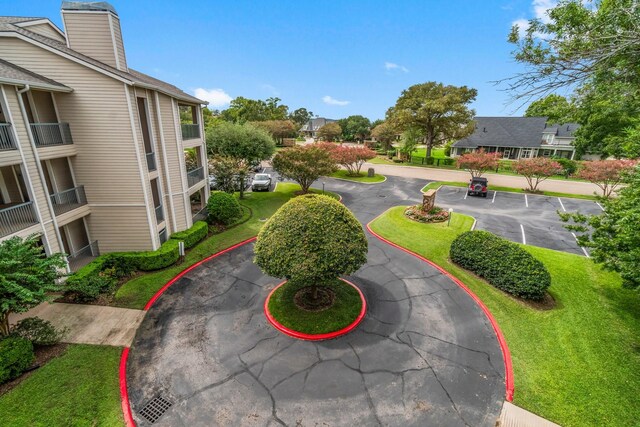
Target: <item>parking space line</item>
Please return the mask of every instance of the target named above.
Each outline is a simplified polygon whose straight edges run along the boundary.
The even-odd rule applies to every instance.
[[[585,248],[579,245],[579,247],[580,247],[587,258],[590,258],[590,256]],[[575,233],[573,232],[571,232],[571,233],[576,240],[577,244],[578,243],[578,239]]]
[[[525,201],[526,207],[530,207],[528,205],[528,198],[526,193],[524,194],[525,198]]]
[[[595,203],[599,206],[602,211],[604,211],[604,209],[602,205],[600,203],[596,201]]]
[[[566,212],[566,210],[564,204],[563,204],[561,199],[560,198],[559,196],[558,199],[558,200],[564,212]]]
[[[464,192],[464,196],[463,200],[466,200],[468,195],[468,191],[466,191]]]
[[[494,191],[493,197],[492,199],[492,203],[496,202],[495,201],[496,196],[497,192],[498,191]]]
[[[526,245],[526,240],[524,228],[522,224],[520,224],[520,226],[522,234],[522,243]]]

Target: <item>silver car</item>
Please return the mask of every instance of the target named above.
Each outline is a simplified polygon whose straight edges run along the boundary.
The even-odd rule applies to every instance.
[[[270,174],[259,173],[255,175],[252,181],[251,185],[252,191],[269,191],[271,186],[272,179]]]

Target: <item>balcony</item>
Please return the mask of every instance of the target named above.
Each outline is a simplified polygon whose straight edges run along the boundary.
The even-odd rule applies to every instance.
[[[163,207],[164,206],[160,205],[156,207],[155,208],[155,212],[158,224],[164,221],[164,216]]]
[[[99,250],[98,242],[95,241],[84,247],[80,249],[67,257],[68,262],[70,268],[72,272],[77,270],[87,264],[100,255]]]
[[[200,138],[200,128],[199,124],[181,124],[181,127],[182,139],[185,140]]]
[[[190,188],[203,180],[204,180],[204,170],[203,166],[198,168],[194,169],[187,172],[188,187]]]
[[[38,147],[46,147],[62,145],[73,144],[69,124],[67,123],[31,123],[30,126],[33,134],[35,145]]]
[[[146,153],[146,158],[149,172],[157,170],[156,162],[155,158],[155,154],[156,153],[152,152],[150,153]]]
[[[0,151],[5,150],[11,150],[17,148],[13,139],[11,128],[11,123],[0,123]]]
[[[51,194],[50,199],[56,216],[63,214],[86,204],[87,204],[86,195],[85,196],[84,186],[81,186],[73,188],[60,192]]]
[[[25,202],[27,203],[22,203],[0,209],[0,238],[19,231],[34,225],[38,223],[37,217],[34,211],[33,202]]]

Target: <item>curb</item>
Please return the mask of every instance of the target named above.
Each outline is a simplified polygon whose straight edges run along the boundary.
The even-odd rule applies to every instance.
[[[352,180],[344,178],[329,176],[327,178],[349,182],[360,184],[373,185],[380,184],[384,183],[387,179],[388,178],[384,175],[380,175],[384,178],[382,181],[374,182],[364,182]]]
[[[268,303],[273,293],[288,281],[285,281],[276,286],[269,294],[265,300],[264,305],[264,312],[268,321],[275,329],[284,334],[293,338],[309,341],[317,341],[333,339],[344,335],[355,329],[365,317],[367,305],[363,293],[358,287],[351,282],[341,278],[338,279],[341,280],[351,286],[358,291],[362,302],[362,308],[360,313],[356,319],[350,324],[344,328],[334,332],[319,334],[308,334],[289,329],[277,321],[271,314],[268,308]]]
[[[510,402],[513,401],[514,389],[514,385],[513,370],[510,352],[503,334],[500,329],[497,322],[486,305],[461,281],[450,273],[432,261],[422,256],[384,238],[372,230],[370,226],[375,220],[384,214],[384,213],[369,222],[366,226],[367,230],[374,236],[380,240],[417,258],[427,263],[439,271],[450,279],[466,292],[476,303],[482,310],[490,322],[493,328],[499,343],[502,352],[505,365],[505,376],[506,400]]]
[[[119,368],[119,379],[120,385],[121,403],[125,424],[128,427],[135,427],[135,423],[132,416],[128,393],[127,387],[126,372],[126,366],[128,358],[129,351],[129,347],[125,347],[122,352],[121,357]]]

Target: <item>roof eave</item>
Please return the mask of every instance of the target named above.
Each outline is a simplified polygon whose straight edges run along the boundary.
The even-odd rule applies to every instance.
[[[51,85],[44,83],[27,81],[23,80],[5,78],[0,76],[0,83],[3,84],[25,86],[30,86],[31,88],[40,89],[51,91],[67,93],[73,92],[73,89],[66,86],[59,86]]]

